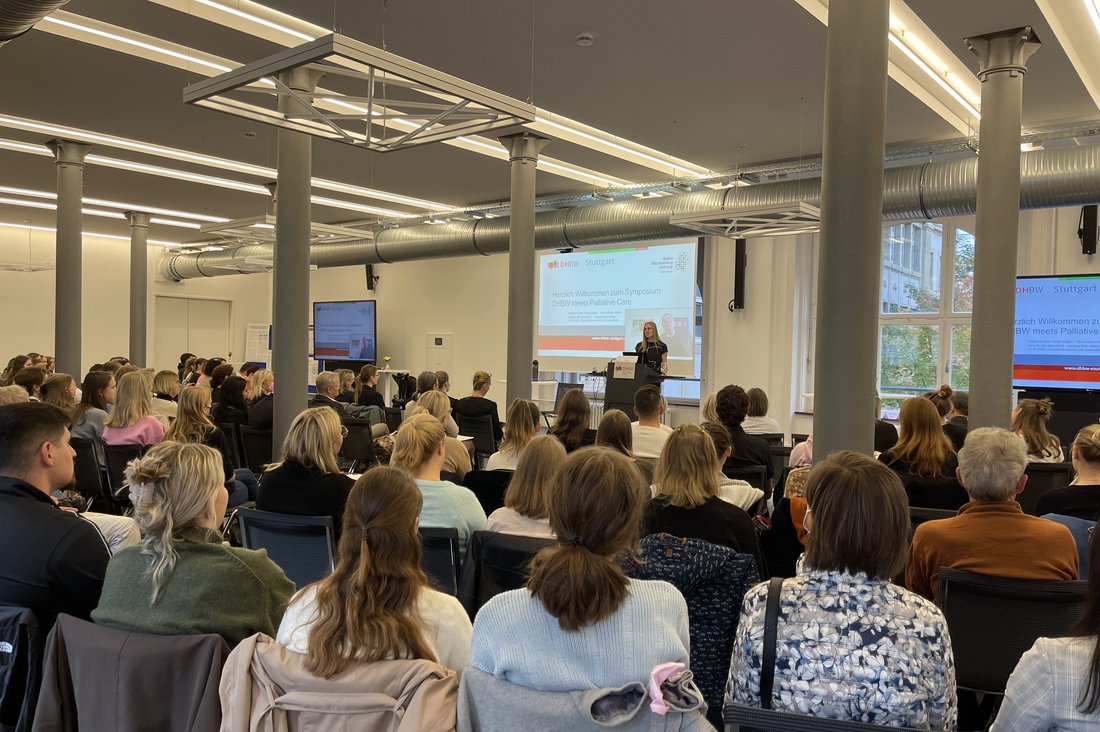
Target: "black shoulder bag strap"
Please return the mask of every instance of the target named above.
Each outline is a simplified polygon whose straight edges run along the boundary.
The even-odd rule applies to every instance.
[[[760,690],[761,708],[771,710],[777,649],[777,635],[780,601],[783,579],[777,577],[770,580],[767,597],[764,628],[764,645],[761,663]]]

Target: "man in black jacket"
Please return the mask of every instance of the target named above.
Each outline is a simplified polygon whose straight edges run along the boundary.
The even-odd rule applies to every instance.
[[[69,443],[68,417],[58,408],[42,403],[22,403],[0,407],[0,605],[27,607],[36,613],[44,633],[51,628],[59,612],[86,619],[97,605],[109,557],[108,547],[96,527],[75,513],[60,509],[50,495],[55,491],[71,487],[74,479],[74,452]]]

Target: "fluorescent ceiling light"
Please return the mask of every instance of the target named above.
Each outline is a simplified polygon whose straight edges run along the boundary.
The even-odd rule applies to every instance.
[[[536,108],[537,119],[529,128],[620,159],[667,174],[704,177],[712,173],[704,167],[622,138],[544,109]],[[225,18],[195,5],[187,0],[153,0],[153,2],[290,47],[298,44],[294,40],[311,41],[328,34],[330,30],[248,0],[197,0],[203,6],[229,14],[245,23]],[[564,172],[570,168],[565,162],[554,160],[560,167],[554,169]],[[276,20],[271,19],[274,13],[281,17]]]
[[[103,47],[208,76],[216,76],[211,63],[231,69],[241,67],[240,63],[203,53],[125,28],[110,25],[58,9],[50,18],[62,17],[68,24],[38,24],[36,28],[53,34]],[[540,166],[561,176],[594,186],[631,185],[630,181],[574,165],[543,155],[539,161]],[[501,144],[486,139],[467,136],[444,141],[448,145],[507,161],[508,155]],[[110,41],[102,43],[96,37],[82,32],[85,26],[93,25],[101,29],[108,28],[110,34],[122,37],[138,37],[144,45],[162,45],[169,50],[177,49],[171,54],[158,54],[135,44],[126,45]],[[189,1],[181,2],[153,0],[167,7],[220,23],[224,20],[213,15],[213,10],[191,5]],[[297,41],[286,36],[276,37],[275,32],[268,32],[272,37],[230,24],[230,26],[286,46],[296,45]],[[239,2],[238,6],[255,13],[278,13],[253,3]],[[318,88],[318,93],[327,95],[319,101],[318,107],[331,103],[338,94]],[[424,201],[430,205],[417,206],[430,210],[455,210],[454,206]],[[181,59],[180,55],[201,58],[206,62],[199,69]],[[329,188],[335,182],[314,178],[313,185],[319,188]],[[398,203],[405,203],[375,191],[376,195],[365,196]],[[405,129],[413,129],[417,125],[406,121]],[[211,160],[221,160],[191,153],[193,155]],[[207,163],[194,158],[191,162]],[[396,125],[401,124],[395,120],[390,120]]]
[[[0,222],[0,228],[9,228],[56,233],[56,229],[52,227],[47,227],[20,223]],[[83,231],[82,237],[91,237],[130,242],[131,237]],[[147,244],[160,246],[177,247],[182,245],[178,242],[174,242],[162,240],[149,239]]]
[[[1036,0],[1036,4],[1044,16],[1096,106],[1100,108],[1100,35],[1100,3],[1095,0],[1083,0],[1077,3],[1066,0]]]
[[[975,105],[963,97],[947,80],[947,72],[937,72],[919,55],[908,45],[913,40],[906,37],[912,35],[905,33],[898,35],[891,31],[888,35],[888,40],[913,62],[943,89],[951,95],[969,113],[977,120],[980,120],[980,114]]]
[[[171,217],[181,217],[216,223],[226,222],[228,219],[217,217],[137,204],[120,202],[94,198],[84,197],[82,203],[118,209],[124,212],[129,211],[163,215]],[[0,193],[53,200],[57,199],[57,193],[49,191],[43,191],[0,185]],[[192,228],[192,225],[187,222],[168,223],[168,225],[178,225]],[[162,218],[161,223],[169,221]],[[193,228],[198,228],[199,224],[195,224]]]

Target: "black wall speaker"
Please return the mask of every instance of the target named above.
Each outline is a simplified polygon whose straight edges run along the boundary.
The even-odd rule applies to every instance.
[[[374,291],[377,279],[374,273],[373,266],[372,264],[366,264],[365,269],[366,285],[368,291]]]
[[[1095,254],[1097,250],[1097,239],[1098,209],[1097,205],[1087,205],[1082,208],[1079,223],[1078,236],[1081,242],[1082,248],[1082,253],[1088,255]]]
[[[747,254],[746,239],[735,239],[735,246],[734,297],[729,303],[729,310],[732,312],[744,309],[745,304]]]

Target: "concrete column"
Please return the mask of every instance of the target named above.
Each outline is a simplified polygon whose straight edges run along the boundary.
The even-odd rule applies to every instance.
[[[307,406],[310,296],[311,137],[302,133],[280,128],[278,132],[278,159],[276,219],[276,240],[273,265],[273,312],[272,367],[280,386],[274,403],[273,424],[273,447],[277,455],[292,419]],[[321,75],[303,67],[281,72],[279,79],[286,86],[297,91],[313,92]],[[290,96],[280,95],[279,110],[284,113],[302,113],[305,106]]]
[[[832,0],[829,5],[827,41],[820,252],[814,390],[814,453],[821,457],[845,448],[871,454],[873,446],[880,272],[889,14],[889,0]]]
[[[535,352],[533,337],[535,313],[535,178],[538,156],[549,140],[529,132],[501,137],[500,142],[509,152],[511,165],[508,322],[507,337],[507,373],[506,406],[517,398],[530,399],[532,364]]]
[[[1041,45],[1030,26],[965,39],[965,43],[979,59],[978,78],[982,82],[977,183],[976,238],[971,354],[970,423],[973,428],[989,426],[1009,427],[1012,407],[1011,394],[1015,315],[1015,282],[1017,262],[1020,185],[1020,148],[1022,89],[1027,60]]]
[[[54,347],[57,371],[68,373],[79,379],[83,378],[82,362],[82,203],[84,159],[93,146],[68,140],[56,139],[46,143],[54,153],[57,170],[56,249],[55,288],[55,343]]]
[[[127,212],[131,234],[130,267],[130,308],[128,357],[134,363],[149,367],[147,346],[148,306],[148,244],[149,214],[140,212]]]

